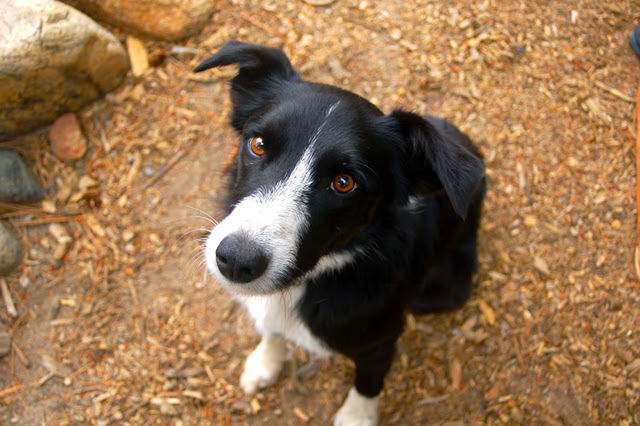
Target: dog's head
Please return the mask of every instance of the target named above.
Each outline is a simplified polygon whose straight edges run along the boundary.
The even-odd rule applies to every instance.
[[[358,249],[356,241],[360,235],[376,223],[387,221],[418,191],[444,189],[455,213],[464,217],[471,198],[483,175],[482,162],[466,148],[445,135],[447,129],[417,115],[400,111],[385,115],[371,103],[352,93],[333,87],[303,81],[281,50],[230,41],[217,53],[198,66],[196,71],[232,64],[238,65],[240,71],[231,82],[232,124],[240,136],[229,215],[212,230],[207,242],[205,252],[207,264],[217,281],[237,292],[248,294],[268,294],[287,287],[303,275],[322,268],[337,268],[349,261]]]

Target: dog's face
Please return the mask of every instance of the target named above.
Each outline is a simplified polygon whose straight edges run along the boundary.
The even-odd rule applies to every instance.
[[[354,94],[333,87],[303,82],[281,51],[232,41],[198,67],[197,71],[223,65],[238,64],[240,72],[232,81],[233,125],[241,136],[231,197],[231,212],[212,231],[207,241],[205,252],[207,264],[217,281],[234,291],[247,294],[267,294],[283,289],[316,268],[330,266],[336,267],[348,260],[358,248],[353,244],[359,234],[406,203],[410,195],[422,188],[444,188],[456,212],[464,216],[470,196],[482,173],[482,166],[474,156],[458,146],[449,146],[438,138],[437,130],[421,117],[398,111],[386,116],[370,103]]]

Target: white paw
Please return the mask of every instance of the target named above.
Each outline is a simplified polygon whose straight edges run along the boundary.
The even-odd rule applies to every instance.
[[[337,411],[334,422],[334,426],[376,426],[378,418],[378,396],[371,398],[366,397],[358,393],[354,386],[349,392],[347,398],[341,408]]]
[[[273,384],[277,379],[287,355],[286,345],[283,339],[278,336],[266,336],[248,357],[245,363],[245,367],[240,379],[240,385],[244,392],[248,394],[253,394],[260,389]]]

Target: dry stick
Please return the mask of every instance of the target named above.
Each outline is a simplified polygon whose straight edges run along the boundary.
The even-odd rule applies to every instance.
[[[22,388],[23,384],[20,383],[10,387],[0,390],[0,398],[3,398],[11,394],[16,392]]]
[[[18,356],[26,368],[30,368],[31,366],[30,362],[28,359],[20,349],[15,342],[12,342],[12,346],[15,352]]]
[[[272,35],[276,37],[280,38],[284,40],[285,38],[281,35],[277,33],[274,29],[267,25],[254,18],[245,12],[241,12],[241,14],[242,18],[254,25],[262,29]]]
[[[5,279],[0,277],[0,286],[2,293],[3,298],[5,303],[8,315],[14,318],[16,318],[18,315],[16,308],[10,293]]]
[[[172,168],[181,160],[187,155],[188,150],[182,150],[178,151],[170,161],[149,181],[142,187],[142,191],[147,189],[154,184],[160,179]]]
[[[595,86],[627,102],[634,103],[634,99],[630,97],[625,95],[618,90],[614,88],[608,86],[598,81],[594,81]]]
[[[18,226],[31,226],[44,224],[57,223],[68,222],[77,219],[85,213],[78,213],[76,214],[72,214],[65,216],[50,216],[38,218],[30,220],[23,220],[17,221],[14,223]]]

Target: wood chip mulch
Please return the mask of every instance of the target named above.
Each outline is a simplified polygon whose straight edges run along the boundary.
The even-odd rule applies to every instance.
[[[341,357],[321,364],[297,349],[278,385],[246,398],[237,387],[243,361],[258,340],[248,319],[206,274],[198,244],[217,217],[224,172],[236,138],[228,125],[229,103],[226,83],[234,69],[192,74],[193,67],[230,38],[282,47],[306,79],[343,86],[370,99],[388,113],[396,106],[448,118],[477,140],[485,156],[490,185],[481,231],[480,266],[473,300],[457,313],[409,318],[381,399],[381,424],[640,424],[640,285],[634,264],[637,230],[634,106],[640,73],[640,60],[629,46],[628,35],[640,19],[637,1],[625,0],[553,2],[342,0],[317,8],[302,1],[222,2],[204,33],[177,46],[143,39],[152,66],[139,77],[130,76],[122,88],[81,111],[78,117],[89,147],[81,161],[62,163],[52,154],[44,132],[2,145],[17,147],[33,164],[49,191],[46,201],[36,206],[0,205],[0,217],[22,236],[28,249],[24,265],[5,280],[18,316],[14,318],[1,306],[0,316],[13,335],[11,353],[0,360],[0,422],[4,424],[270,424],[328,424],[351,384],[353,367]]]

